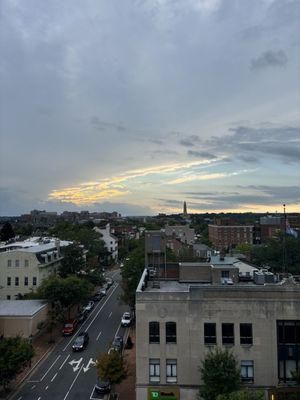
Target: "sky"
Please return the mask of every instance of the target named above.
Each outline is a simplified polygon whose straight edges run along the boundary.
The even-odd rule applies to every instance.
[[[65,210],[118,211],[125,215],[149,215],[161,212],[181,212],[184,199],[190,212],[281,212],[283,202],[287,205],[287,212],[300,211],[300,0],[137,0],[0,0],[0,215],[18,215],[37,208],[61,212]]]

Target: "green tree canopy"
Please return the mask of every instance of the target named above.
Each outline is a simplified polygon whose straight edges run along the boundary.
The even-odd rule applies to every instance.
[[[274,272],[282,272],[299,273],[300,267],[300,236],[297,238],[290,236],[282,234],[278,234],[278,236],[269,240],[265,245],[259,246],[252,246],[251,251],[251,256],[253,263],[261,267],[266,266],[270,266]],[[285,245],[286,263],[286,271],[283,271],[283,263],[284,247]]]
[[[224,350],[218,348],[215,350],[210,352],[206,357],[199,369],[203,383],[199,393],[204,400],[216,400],[218,395],[226,395],[239,389],[240,383],[240,372],[237,361],[232,353],[226,349]]]
[[[42,281],[38,289],[38,294],[41,298],[46,299],[52,303],[59,301],[62,307],[67,308],[75,304],[77,304],[87,300],[91,293],[92,289],[92,285],[85,279],[74,276],[68,276],[67,278],[63,278],[56,276],[52,276]]]
[[[103,381],[109,381],[113,385],[118,384],[127,377],[127,368],[125,363],[122,357],[116,350],[109,353],[104,353],[99,355],[96,362],[97,374],[99,378]]]
[[[121,272],[122,278],[123,296],[123,300],[132,307],[134,306],[135,302],[135,293],[140,279],[145,266],[144,241],[144,237],[138,240],[140,241],[136,241],[136,247],[128,254],[128,258],[125,262]]]
[[[85,262],[83,256],[83,249],[79,246],[75,244],[73,244],[62,248],[63,257],[59,271],[60,276],[65,277],[71,274],[74,274],[82,270],[85,266]]]
[[[11,224],[9,222],[5,222],[2,227],[1,232],[0,230],[0,235],[1,241],[8,241],[10,239],[15,237],[15,234]]]
[[[29,361],[30,361],[34,354],[33,348],[29,341],[18,336],[11,338],[4,338],[0,340],[0,383],[5,389],[10,381],[15,378],[15,377]]]

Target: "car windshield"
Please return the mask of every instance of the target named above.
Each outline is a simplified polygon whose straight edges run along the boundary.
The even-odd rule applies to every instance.
[[[65,324],[65,328],[72,328],[73,326],[74,325],[70,323],[66,323],[68,324]]]
[[[75,341],[75,344],[82,344],[84,340],[84,337],[82,336],[78,336]]]

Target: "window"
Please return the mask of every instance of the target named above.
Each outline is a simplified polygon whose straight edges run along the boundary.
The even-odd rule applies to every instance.
[[[225,344],[234,344],[234,324],[230,323],[223,323],[222,326],[222,343]]]
[[[7,266],[10,267],[12,266],[12,260],[7,260]]]
[[[28,286],[28,277],[24,277],[24,285],[27,286]]]
[[[177,381],[177,360],[173,360],[167,359],[166,362],[166,382],[171,383],[176,383]]]
[[[159,328],[160,330],[159,323],[160,322],[153,321],[151,322],[149,322],[149,343],[159,343],[160,341],[160,335]]]
[[[222,270],[221,273],[221,277],[224,278],[229,278],[230,277],[229,274],[229,270]]]
[[[252,345],[253,343],[252,324],[248,323],[241,323],[240,326],[240,344],[243,345]]]
[[[7,277],[7,286],[11,286],[11,277]]]
[[[166,343],[176,343],[176,322],[166,322]]]
[[[158,359],[150,359],[149,362],[149,381],[152,382],[160,382],[160,360]]]
[[[19,260],[15,260],[15,267],[19,267],[20,265]]]
[[[36,286],[37,284],[37,278],[35,277],[33,277],[33,285]]]
[[[29,265],[29,260],[25,260],[25,267],[28,267]]]
[[[214,323],[204,323],[204,342],[206,345],[215,344],[216,344],[216,324]]]
[[[292,375],[292,371],[300,370],[300,320],[282,320],[277,322],[277,333],[278,347],[277,345],[278,363],[279,379],[284,382],[288,382],[293,380]]]
[[[15,286],[19,286],[19,277],[15,277]]]
[[[241,378],[242,382],[253,382],[254,380],[254,362],[251,360],[242,360],[241,363]]]
[[[7,300],[10,300],[11,298],[11,296],[9,295],[7,295]]]

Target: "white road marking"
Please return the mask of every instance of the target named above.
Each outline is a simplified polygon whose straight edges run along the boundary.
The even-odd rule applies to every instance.
[[[97,342],[102,333],[102,331],[100,331],[96,339]]]
[[[116,337],[117,336],[119,331],[121,327],[121,322],[118,327],[114,337]]]
[[[88,371],[90,369],[90,365],[91,366],[97,365],[96,364],[93,359],[94,358],[90,358],[90,359],[86,367],[83,367],[83,371],[84,373]]]
[[[84,326],[89,320],[92,315],[91,313],[90,315],[86,321],[82,324],[81,329],[80,331],[84,330],[87,331],[95,320],[114,292],[118,286],[118,283],[113,289],[109,296],[108,296],[106,300],[96,314],[90,323],[87,327],[83,329]],[[77,336],[78,336],[79,332],[77,334],[70,339],[65,347],[64,346],[63,352],[67,349],[73,339],[74,341]],[[98,309],[97,308],[97,306],[96,306],[94,310]]]
[[[49,386],[47,386],[46,385],[45,390],[48,390]]]
[[[35,385],[34,385],[30,388],[33,389],[37,386]]]
[[[42,398],[40,397],[36,400],[40,400]]]
[[[17,399],[17,400],[21,400],[22,398],[22,396]]]
[[[40,381],[44,381],[43,380],[45,377],[47,375],[54,365],[58,360],[61,356],[62,355],[59,355],[52,364],[49,368],[45,373],[43,376]]]
[[[99,397],[92,397],[94,396],[95,388],[94,386],[90,396],[90,400],[99,400]]]
[[[72,367],[74,372],[78,371],[80,365],[83,359],[82,357],[78,360],[73,360],[70,362],[69,363]],[[73,367],[74,363],[77,366]]]
[[[51,382],[53,382],[56,377],[58,373],[57,373],[52,377]]]
[[[82,365],[74,379],[70,387],[63,400],[67,400],[66,399],[68,396],[78,377],[83,367],[83,365]]]
[[[61,370],[68,359],[69,359],[70,355],[71,354],[69,354],[64,361],[60,367],[59,370]]]
[[[112,312],[111,311],[108,317],[109,319],[112,315]]]

